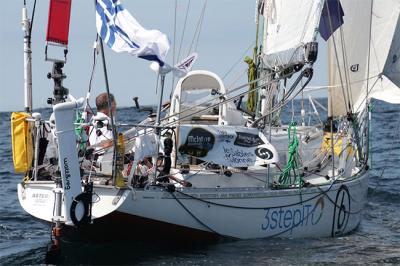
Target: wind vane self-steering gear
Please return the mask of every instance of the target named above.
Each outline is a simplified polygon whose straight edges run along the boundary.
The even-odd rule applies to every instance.
[[[64,68],[64,63],[60,61],[57,61],[53,63],[53,67],[52,72],[47,74],[47,78],[49,79],[53,79],[54,81],[54,87],[53,94],[54,98],[48,98],[47,101],[48,104],[54,105],[61,102],[65,102],[65,98],[66,100],[68,93],[69,95],[69,90],[63,86],[62,81],[67,77],[62,71],[63,66]]]

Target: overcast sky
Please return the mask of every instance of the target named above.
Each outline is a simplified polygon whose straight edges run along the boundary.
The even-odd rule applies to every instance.
[[[208,0],[197,50],[199,57],[193,69],[206,69],[214,72],[222,78],[238,62],[235,68],[223,79],[226,87],[242,85],[246,80],[246,76],[240,74],[245,73],[246,65],[241,59],[247,48],[255,41],[254,5],[256,0]],[[24,106],[23,93],[23,33],[21,27],[21,11],[23,0],[3,1],[0,11],[0,111],[23,110]],[[68,62],[64,68],[67,77],[63,85],[68,88],[74,97],[86,96],[93,61],[92,48],[96,36],[94,4],[92,0],[73,0],[70,25]],[[155,89],[156,83],[156,75],[149,67],[150,62],[125,54],[118,54],[105,47],[110,87],[111,92],[115,94],[119,106],[133,106],[132,97],[138,96],[142,105],[156,105]],[[45,77],[51,70],[53,64],[44,61],[45,37],[47,26],[49,0],[38,0],[37,3],[33,29],[33,108],[48,107],[46,103],[47,98],[52,96],[53,82]],[[125,7],[146,29],[158,29],[168,36],[172,45],[166,61],[172,64],[174,36],[174,20],[175,0],[120,0]],[[188,19],[181,52],[181,59],[188,52],[203,5],[204,0],[191,1]],[[175,45],[178,50],[182,34],[188,0],[178,0],[177,28]],[[311,84],[318,85],[326,84],[326,61],[324,52],[319,55],[314,79]],[[105,91],[104,78],[101,64],[97,64],[90,103],[98,93]],[[166,97],[171,90],[171,81],[169,77],[166,82]],[[27,0],[29,14],[31,14],[34,0]],[[250,49],[246,55],[251,55]]]

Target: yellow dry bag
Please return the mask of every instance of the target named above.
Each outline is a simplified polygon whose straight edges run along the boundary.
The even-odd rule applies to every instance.
[[[22,173],[27,172],[30,168],[32,164],[33,152],[33,148],[31,128],[31,124],[25,119],[31,116],[30,114],[23,112],[13,112],[11,116],[11,130],[12,142],[13,160],[15,172]]]

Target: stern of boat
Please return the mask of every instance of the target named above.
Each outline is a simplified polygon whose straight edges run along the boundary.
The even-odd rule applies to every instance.
[[[25,211],[36,218],[49,222],[53,222],[55,203],[55,194],[56,186],[54,182],[50,181],[38,181],[34,182],[22,182],[18,184],[18,196],[20,204]],[[131,191],[127,189],[121,189],[111,186],[101,186],[93,188],[91,215],[92,219],[103,217],[117,210],[128,197]],[[63,204],[61,216],[64,217],[66,212],[64,205]],[[80,208],[78,203],[77,209]]]

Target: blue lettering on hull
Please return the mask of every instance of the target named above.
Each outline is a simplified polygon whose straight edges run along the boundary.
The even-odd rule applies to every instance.
[[[266,209],[265,218],[264,222],[261,225],[261,229],[265,231],[271,231],[277,229],[280,231],[284,232],[288,231],[292,232],[293,228],[314,225],[318,224],[321,219],[323,215],[324,203],[323,197],[320,197],[317,201],[314,206],[310,204],[296,205],[296,208],[284,207],[274,208],[270,208]]]

